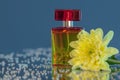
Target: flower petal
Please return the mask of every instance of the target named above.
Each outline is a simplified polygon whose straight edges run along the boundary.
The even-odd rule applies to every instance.
[[[107,47],[104,53],[105,54],[101,54],[102,59],[106,60],[113,55],[120,53],[118,52],[120,51],[116,48],[112,47],[108,47],[108,49]]]
[[[82,31],[78,33],[77,37],[78,39],[82,39],[88,37],[89,37],[89,33],[87,31],[83,30]]]
[[[107,46],[112,39],[114,34],[114,32],[113,31],[109,31],[105,36],[103,40],[103,44]]]
[[[95,31],[95,33],[98,37],[98,39],[99,37],[101,41],[103,37],[103,30],[101,28],[97,28]]]
[[[102,61],[100,66],[102,70],[106,70],[111,71],[108,63],[104,61]]]
[[[71,59],[67,62],[71,65],[80,65],[81,63],[79,59],[73,58],[74,59]]]
[[[77,49],[75,49],[71,51],[70,54],[71,57],[77,57],[81,54],[80,53]]]
[[[79,47],[78,41],[72,41],[71,43],[70,41],[70,45],[72,48],[76,48]]]

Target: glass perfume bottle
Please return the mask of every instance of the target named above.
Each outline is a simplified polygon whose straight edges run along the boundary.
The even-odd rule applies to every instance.
[[[76,35],[83,29],[80,27],[73,27],[73,21],[79,21],[81,16],[80,15],[80,10],[73,10],[75,9],[71,10],[61,10],[57,9],[59,10],[55,10],[55,20],[58,21],[63,21],[63,26],[57,27],[52,28],[51,32],[52,38],[52,61],[53,73],[52,73],[54,80],[65,80],[63,79],[64,75],[65,74],[69,73],[71,69],[71,67],[68,63],[68,61],[70,58],[69,53],[72,49],[69,45],[71,41],[73,41],[77,39]]]

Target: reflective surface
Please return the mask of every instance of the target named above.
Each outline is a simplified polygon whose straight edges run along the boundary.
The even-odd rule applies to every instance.
[[[28,49],[24,50],[21,52],[16,52],[5,54],[1,53],[0,56],[0,80],[51,80],[51,49],[49,48],[47,49],[39,48],[37,49]]]
[[[67,73],[65,72],[66,73],[62,73],[56,72],[58,73],[53,76],[53,80],[120,80],[120,69],[118,72],[118,70],[120,67],[119,65],[119,68],[114,68],[114,72],[112,71],[113,72],[107,71],[94,71],[80,70],[73,71],[69,73]]]
[[[118,71],[120,68],[120,66],[119,65],[111,66],[111,69],[114,71],[111,73],[107,71],[98,72],[86,71],[74,71],[67,73],[67,74],[63,72],[64,73],[57,73],[55,78],[55,76],[52,77],[51,57],[51,48],[39,48],[37,49],[26,49],[21,52],[17,52],[7,53],[0,53],[0,80],[52,80],[52,78],[55,80],[120,80],[120,71]]]
[[[75,71],[71,72],[69,75],[68,73],[68,77],[67,80],[109,80],[109,72],[105,71],[100,72],[88,71]]]
[[[68,74],[59,74],[57,78],[53,80],[120,80],[120,72],[111,73],[108,71],[102,71],[98,72],[92,71],[82,71],[76,70],[78,71],[73,71]]]

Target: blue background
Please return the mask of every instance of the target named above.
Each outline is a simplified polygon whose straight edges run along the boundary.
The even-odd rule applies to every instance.
[[[0,52],[6,52],[17,51],[28,48],[37,48],[41,47],[45,48],[47,47],[51,47],[51,37],[50,32],[52,27],[63,25],[59,22],[54,21],[54,10],[57,9],[80,9],[82,12],[82,20],[79,22],[74,22],[74,25],[83,27],[88,31],[93,28],[102,27],[105,33],[106,34],[109,30],[113,30],[115,33],[114,37],[110,44],[110,46],[113,46],[118,48],[119,50],[120,48],[120,28],[119,30],[120,24],[120,0],[0,0]]]

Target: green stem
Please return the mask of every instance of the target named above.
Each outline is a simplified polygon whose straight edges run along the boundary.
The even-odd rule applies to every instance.
[[[120,64],[120,60],[114,59],[109,59],[106,61],[110,64]]]

